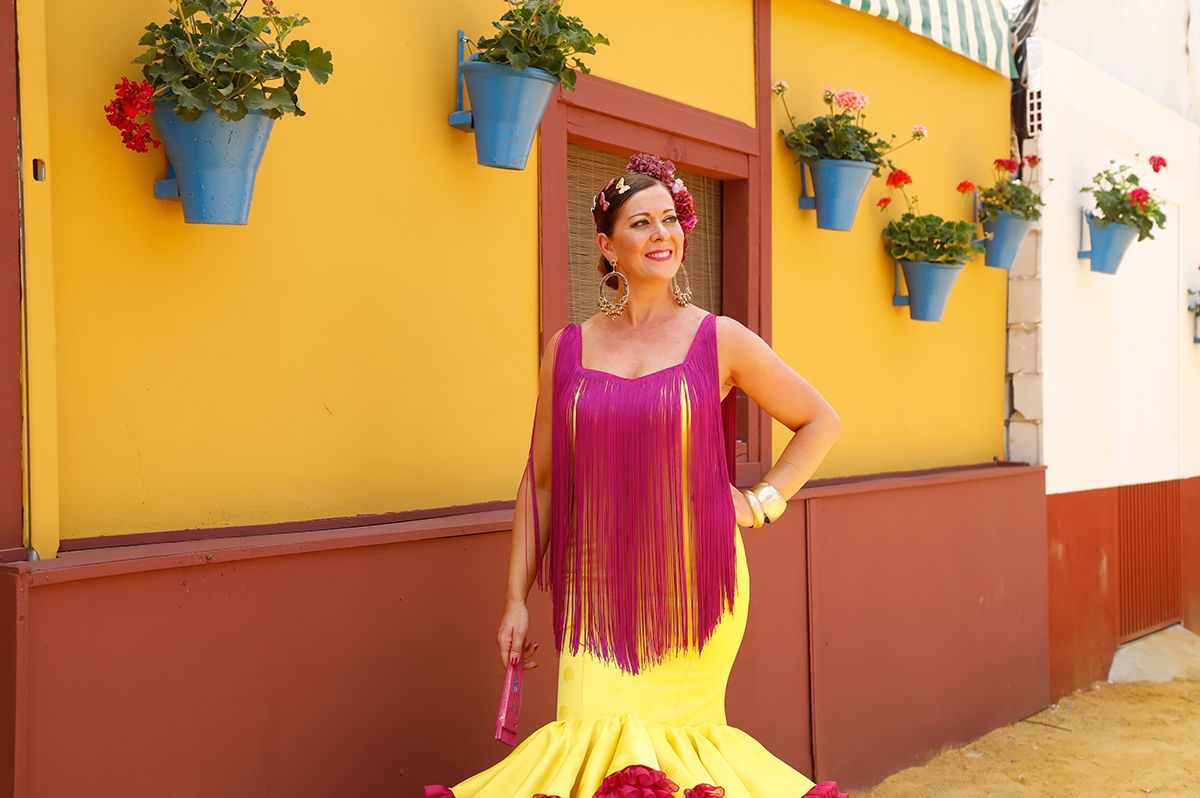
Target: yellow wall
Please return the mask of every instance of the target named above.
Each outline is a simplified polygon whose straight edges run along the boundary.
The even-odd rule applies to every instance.
[[[279,4],[313,18],[305,37],[334,53],[336,72],[327,86],[301,86],[307,117],[277,121],[260,173],[249,227],[183,225],[179,205],[152,199],[152,181],[164,174],[164,155],[127,152],[100,111],[120,75],[135,75],[136,42],[146,22],[165,18],[162,0],[97,3],[21,0],[23,94],[49,97],[48,107],[25,102],[26,156],[46,159],[50,181],[27,186],[29,324],[32,523],[42,556],[53,555],[57,539],[356,515],[513,497],[528,444],[536,387],[539,276],[536,155],[523,173],[476,166],[472,138],[445,125],[454,101],[454,31],[482,35],[505,7],[497,0],[449,0],[413,8],[407,3],[352,5],[323,0]],[[614,43],[591,60],[595,73],[753,124],[753,14],[751,0],[697,0],[630,9],[600,0],[570,0],[566,8]],[[714,57],[709,29],[721,31],[720,57]]]
[[[773,136],[773,290],[774,346],[777,352],[816,385],[838,410],[844,422],[843,436],[816,476],[826,477],[987,461],[1003,455],[1006,271],[983,266],[981,255],[966,266],[953,290],[942,323],[911,322],[907,309],[892,307],[893,270],[879,237],[889,218],[873,206],[887,191],[883,178],[871,181],[852,232],[817,231],[814,211],[798,211],[799,169],[780,136]],[[954,188],[962,178],[981,184],[989,178],[992,159],[1008,154],[1008,79],[888,22],[820,0],[772,3],[772,78],[789,81],[788,103],[798,122],[823,112],[820,94],[824,86],[859,89],[870,96],[867,124],[873,129],[905,138],[915,122],[928,126],[931,136],[896,153],[896,164],[912,174],[922,210],[951,218],[969,218],[969,207]],[[787,125],[782,103],[773,98],[773,131]],[[776,455],[791,436],[776,423],[774,441]],[[893,209],[903,204],[897,193]]]

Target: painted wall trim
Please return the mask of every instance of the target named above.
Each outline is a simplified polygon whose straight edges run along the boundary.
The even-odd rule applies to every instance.
[[[30,563],[0,565],[0,573],[27,570],[34,586],[163,569],[366,546],[382,545],[511,530],[514,510],[504,509],[353,527],[214,539],[209,538],[67,552],[52,560]],[[958,467],[914,476],[883,476],[836,484],[802,489],[788,502],[793,505],[815,499],[1020,476],[1045,470],[1043,466]]]
[[[21,45],[19,56],[19,111],[22,194],[22,255],[25,325],[26,452],[27,462],[26,530],[30,544],[43,559],[55,557],[59,543],[59,476],[55,286],[51,207],[54,164],[50,143],[48,72],[45,4],[40,0],[17,0],[17,38]],[[44,162],[44,180],[34,180],[33,159]]]
[[[0,548],[24,548],[26,539],[24,524],[24,398],[22,382],[21,254],[19,103],[15,3],[6,1],[0,8],[0,150],[9,157],[0,173],[0,225],[4,232],[0,238],[0,352],[6,365],[0,375]]]

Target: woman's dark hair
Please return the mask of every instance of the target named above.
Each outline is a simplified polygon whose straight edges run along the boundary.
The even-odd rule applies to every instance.
[[[670,195],[670,186],[647,174],[635,173],[622,175],[624,185],[631,189],[619,194],[615,179],[601,193],[607,202],[607,210],[598,200],[592,212],[597,233],[602,233],[611,236],[615,219],[618,211],[627,201],[640,192],[655,185],[664,187]],[[603,277],[614,270],[605,257],[601,255],[598,264],[598,271]]]

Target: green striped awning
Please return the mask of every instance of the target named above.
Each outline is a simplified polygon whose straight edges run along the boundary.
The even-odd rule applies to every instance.
[[[954,52],[967,57],[1008,77],[1018,76],[1013,61],[1008,17],[1001,0],[830,0],[840,5],[896,22],[911,31],[928,38]]]

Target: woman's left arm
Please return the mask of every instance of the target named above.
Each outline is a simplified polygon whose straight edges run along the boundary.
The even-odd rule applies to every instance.
[[[717,319],[719,357],[724,367],[725,384],[735,385],[772,417],[793,431],[794,435],[763,479],[777,489],[785,499],[790,498],[809,480],[839,436],[842,428],[841,420],[829,402],[807,381],[784,361],[755,333],[734,319],[721,316]]]

